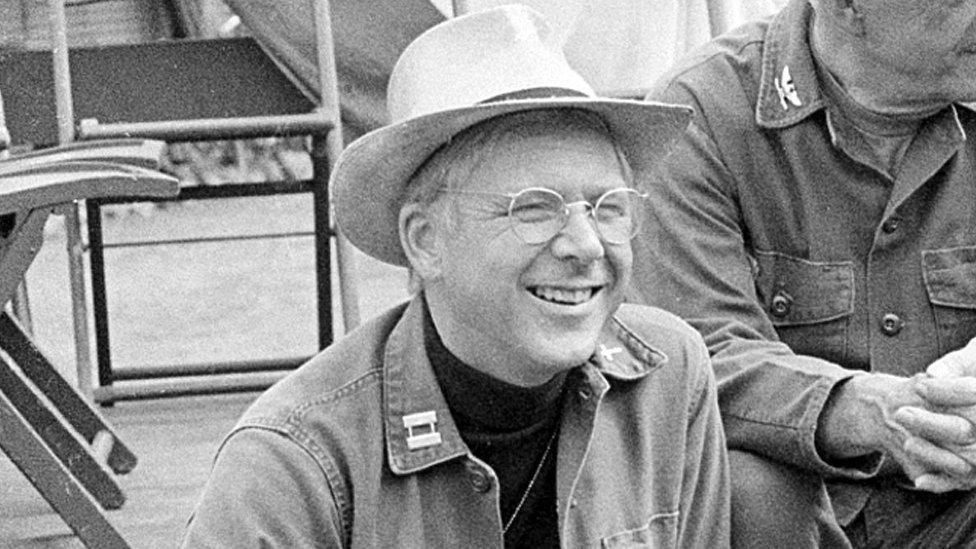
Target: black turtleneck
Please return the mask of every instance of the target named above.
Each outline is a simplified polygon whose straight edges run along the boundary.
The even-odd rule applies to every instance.
[[[567,377],[564,372],[541,386],[526,388],[506,383],[465,364],[444,346],[427,311],[425,315],[425,349],[449,408],[463,439],[473,454],[486,463],[496,472],[500,485],[500,501],[502,524],[507,524],[529,486],[550,441],[552,446],[535,482],[505,535],[505,547],[558,547],[558,525],[555,483],[557,434],[561,412],[561,398]]]

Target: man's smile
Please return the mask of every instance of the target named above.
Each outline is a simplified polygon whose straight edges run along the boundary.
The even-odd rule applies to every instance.
[[[533,286],[528,288],[531,294],[537,298],[548,302],[565,305],[579,305],[589,301],[604,287],[600,286],[593,286],[573,288],[568,288],[552,286]]]

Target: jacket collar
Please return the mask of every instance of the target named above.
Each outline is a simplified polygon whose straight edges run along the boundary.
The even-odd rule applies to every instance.
[[[631,381],[643,378],[669,361],[667,355],[656,348],[635,333],[623,318],[633,311],[644,308],[631,304],[623,304],[614,316],[605,325],[595,351],[588,364],[593,366],[606,377],[621,381]]]
[[[812,15],[812,9],[807,0],[791,0],[770,22],[763,48],[759,95],[756,107],[756,121],[759,126],[769,128],[783,128],[797,123],[825,106],[809,42],[808,31]]]
[[[442,394],[424,348],[423,324],[424,306],[422,298],[418,296],[412,300],[387,340],[383,363],[383,399],[387,456],[391,470],[396,474],[410,474],[468,453]]]
[[[391,472],[400,475],[412,474],[444,462],[469,454],[449,410],[424,349],[423,326],[424,305],[421,297],[415,297],[408,306],[387,340],[383,363],[383,408],[387,457]],[[586,364],[580,367],[582,375],[568,378],[588,387],[592,394],[601,396],[611,387],[610,380],[628,382],[642,378],[668,360],[663,353],[652,348],[614,318],[605,326],[595,353]]]

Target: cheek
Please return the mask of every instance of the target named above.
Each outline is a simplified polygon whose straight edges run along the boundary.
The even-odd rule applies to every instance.
[[[618,282],[618,284],[629,280],[632,271],[633,263],[633,251],[631,245],[627,245],[611,247],[606,250],[608,260],[613,270]]]
[[[523,273],[527,270],[533,259],[522,244],[507,238],[503,235],[484,238],[458,237],[444,248],[447,269],[445,275],[450,277],[456,285],[467,287],[473,292],[491,292],[493,299],[504,300],[508,297],[502,293],[518,287]]]

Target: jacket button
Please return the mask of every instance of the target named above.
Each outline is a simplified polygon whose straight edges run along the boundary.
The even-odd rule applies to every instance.
[[[471,485],[474,490],[480,493],[486,493],[491,489],[492,485],[491,479],[486,471],[479,467],[473,464],[469,466],[469,476]]]
[[[883,316],[881,322],[881,329],[884,334],[888,336],[895,336],[902,330],[904,323],[902,319],[897,314],[888,313]]]
[[[790,312],[793,300],[791,296],[787,292],[780,290],[774,295],[770,305],[770,310],[773,315],[779,318],[785,317]]]
[[[578,390],[578,394],[579,398],[583,401],[588,401],[592,396],[592,392],[590,388],[585,386]]]

